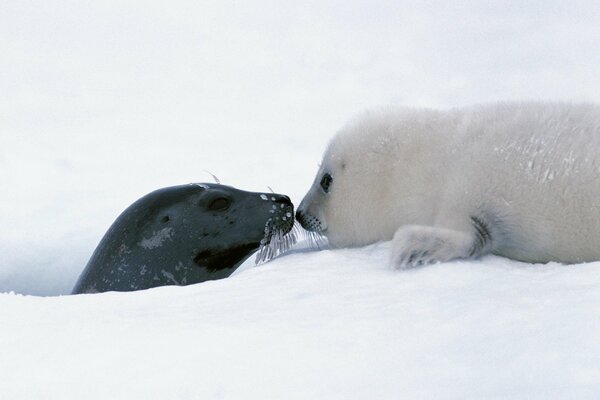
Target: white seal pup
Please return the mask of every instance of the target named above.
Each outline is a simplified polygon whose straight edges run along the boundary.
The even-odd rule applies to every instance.
[[[347,125],[331,140],[312,186],[300,204],[296,217],[305,229],[326,235],[331,247],[359,246],[392,239],[391,262],[397,269],[456,259],[474,258],[490,253],[522,261],[576,263],[600,260],[600,107],[588,104],[516,103],[480,106],[442,111],[423,109],[389,109],[367,113]]]

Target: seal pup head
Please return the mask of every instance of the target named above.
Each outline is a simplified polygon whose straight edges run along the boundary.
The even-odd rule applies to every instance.
[[[326,236],[331,247],[346,247],[363,245],[382,240],[389,240],[397,228],[399,219],[402,215],[400,198],[408,199],[406,193],[410,191],[410,186],[406,186],[401,172],[410,167],[410,152],[415,149],[414,144],[409,144],[402,135],[398,135],[400,119],[394,110],[383,110],[364,114],[352,121],[336,134],[329,143],[312,185],[297,209],[296,218],[303,228]]]

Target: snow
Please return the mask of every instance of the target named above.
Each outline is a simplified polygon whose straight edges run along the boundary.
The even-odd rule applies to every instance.
[[[143,292],[66,296],[104,233],[120,212],[143,195],[164,186],[218,179],[226,184],[261,193],[287,193],[297,205],[311,183],[327,141],[344,122],[362,109],[386,104],[449,107],[498,100],[539,99],[600,102],[597,67],[600,63],[600,5],[591,1],[496,4],[480,1],[195,2],[176,0],[168,3],[125,1],[35,1],[3,3],[0,7],[0,219],[0,355],[0,398],[188,398],[219,399],[260,398],[312,399],[429,398],[598,398],[600,391],[599,263],[572,266],[528,265],[494,257],[400,272],[387,269],[387,242],[362,249],[293,253],[256,268],[249,263],[229,279],[186,287],[159,288]]]
[[[164,287],[136,293],[114,293],[45,298],[0,294],[3,359],[0,370],[4,382],[0,390],[5,398],[215,398],[220,399],[283,398],[289,399],[442,398],[563,398],[594,399],[600,392],[599,333],[600,263],[575,266],[530,266],[491,256],[480,262],[456,262],[399,273],[386,267],[388,243],[358,249],[295,253],[225,279],[186,287]]]

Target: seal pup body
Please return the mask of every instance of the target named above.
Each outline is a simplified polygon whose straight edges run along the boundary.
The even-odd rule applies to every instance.
[[[473,258],[490,253],[527,262],[557,262],[572,263],[600,260],[600,107],[592,105],[522,103],[488,105],[446,111],[407,109],[390,109],[367,113],[341,130],[330,142],[314,182],[298,209],[296,217],[305,229],[324,233],[332,247],[360,246],[379,241],[392,240],[392,264],[400,268],[464,258]]]
[[[293,206],[288,197],[283,195],[246,192],[224,185],[203,183],[170,187],[157,190],[136,201],[120,215],[107,232],[94,252],[73,290],[73,294],[113,291],[132,291],[167,285],[185,285],[227,277],[260,246],[267,244],[274,234],[285,234],[291,230],[293,223]]]

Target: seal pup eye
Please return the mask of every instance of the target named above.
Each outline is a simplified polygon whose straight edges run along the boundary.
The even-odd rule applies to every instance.
[[[215,199],[209,204],[208,209],[212,211],[223,211],[229,208],[229,207],[231,203],[229,199],[222,197],[220,197]]]
[[[326,173],[322,178],[320,182],[320,185],[324,192],[327,193],[329,192],[330,186],[333,180],[332,176],[328,173]]]

